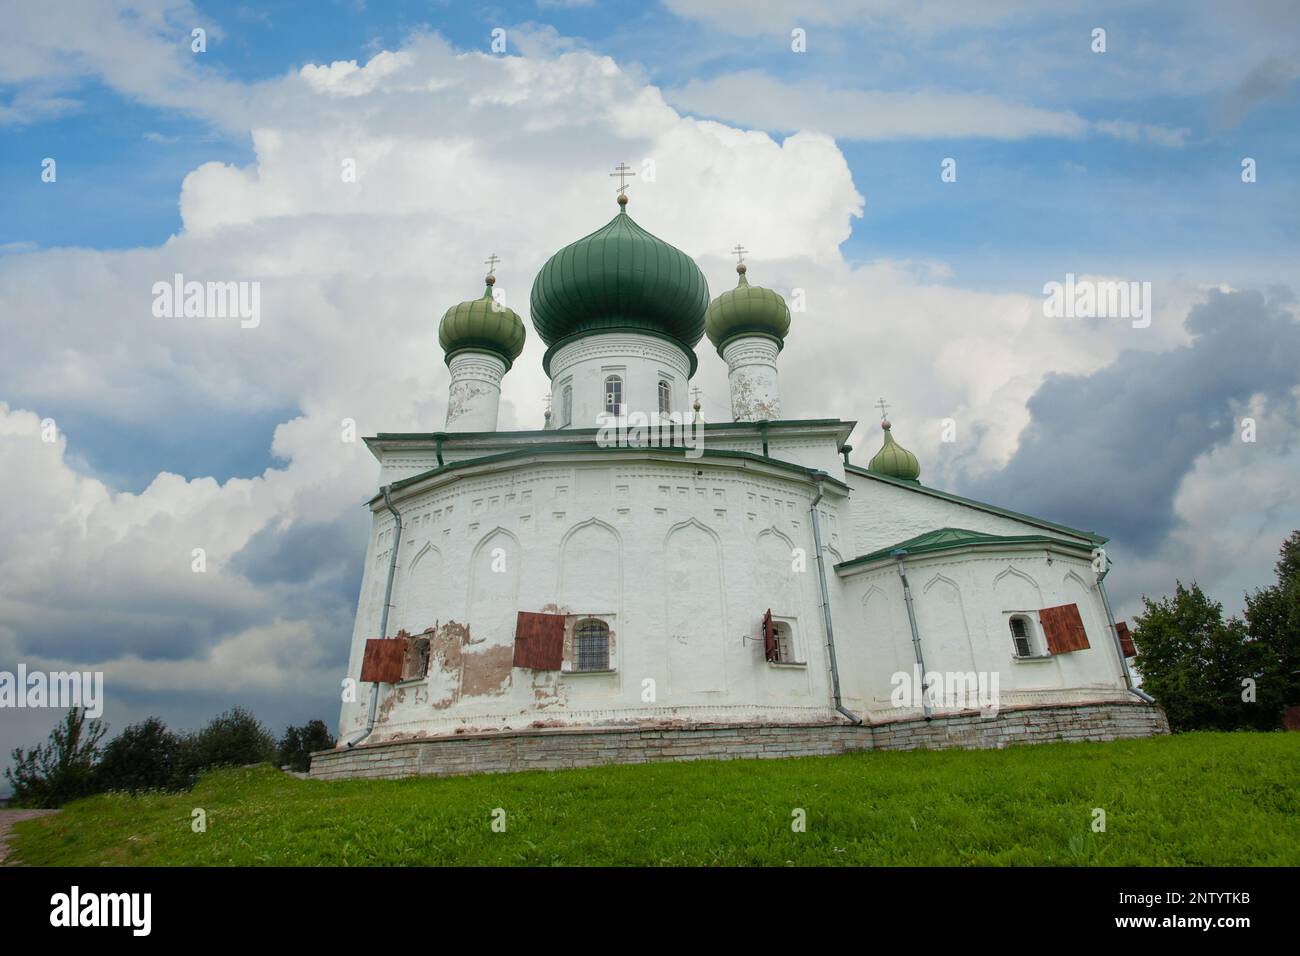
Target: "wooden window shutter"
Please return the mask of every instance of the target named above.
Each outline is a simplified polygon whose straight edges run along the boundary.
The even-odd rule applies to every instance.
[[[518,615],[515,636],[513,667],[559,671],[562,665],[565,622],[565,615],[520,611]]]
[[[1040,609],[1039,616],[1049,652],[1054,655],[1068,653],[1090,648],[1077,603]]]
[[[364,682],[377,683],[397,683],[402,679],[403,667],[407,642],[402,639],[368,639],[366,643],[360,680]]]
[[[1136,649],[1126,621],[1120,621],[1115,624],[1124,657],[1129,658],[1136,656]]]
[[[771,663],[779,660],[779,651],[770,607],[765,613],[762,620],[762,626],[765,654],[765,659]]]

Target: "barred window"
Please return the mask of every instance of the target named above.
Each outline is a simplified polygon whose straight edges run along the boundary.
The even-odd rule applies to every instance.
[[[561,418],[560,423],[561,427],[566,427],[572,425],[572,385],[567,385],[562,389],[561,410]]]
[[[1015,650],[1015,656],[1020,657],[1028,657],[1033,656],[1032,645],[1030,635],[1030,626],[1027,618],[1022,615],[1015,615],[1008,620]]]
[[[604,407],[607,412],[616,415],[621,413],[623,402],[623,383],[621,377],[615,375],[611,375],[606,378],[604,383],[605,391],[605,398]]]
[[[671,412],[671,384],[666,380],[660,380],[658,383],[658,409],[661,414],[667,414]]]
[[[582,671],[594,671],[609,670],[609,627],[605,622],[594,618],[587,618],[577,622],[574,628],[575,670]]]

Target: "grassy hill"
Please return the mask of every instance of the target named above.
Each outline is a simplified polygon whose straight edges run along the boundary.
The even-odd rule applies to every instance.
[[[15,859],[28,865],[511,865],[518,864],[873,865],[1077,864],[1092,865],[1300,865],[1300,734],[1197,734],[1100,744],[1056,744],[987,751],[876,753],[766,761],[691,762],[443,779],[326,782],[302,780],[265,768],[214,772],[188,794],[95,797],[72,804],[59,814],[16,826]],[[206,810],[207,832],[191,831],[193,809]],[[1106,832],[1093,832],[1094,808],[1105,810]],[[505,832],[491,828],[495,809],[505,810]],[[792,831],[798,808],[805,812],[806,832]]]

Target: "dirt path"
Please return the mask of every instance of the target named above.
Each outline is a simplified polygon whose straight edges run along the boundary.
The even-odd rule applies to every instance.
[[[52,813],[57,813],[59,810],[12,810],[0,809],[0,865],[5,865],[9,850],[7,840],[10,828],[16,822]]]

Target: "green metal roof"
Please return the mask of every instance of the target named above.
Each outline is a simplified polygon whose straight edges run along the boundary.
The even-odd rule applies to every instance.
[[[1044,535],[998,535],[958,528],[946,527],[913,537],[904,541],[840,563],[835,566],[836,570],[867,564],[891,557],[900,552],[912,556],[970,547],[1001,547],[1026,544],[1054,545],[1090,554],[1091,545]]]
[[[872,478],[903,489],[929,495],[990,513],[1016,520],[1060,533],[1085,539],[1093,545],[1104,544],[1109,538],[1091,531],[1085,531],[1069,527],[1040,518],[923,485],[918,481],[903,480],[874,472],[860,466],[848,464],[844,466],[847,473]]]
[[[548,346],[576,334],[622,329],[658,331],[692,349],[704,333],[704,315],[710,301],[706,278],[689,256],[643,229],[622,209],[607,225],[563,248],[549,259],[535,279],[531,294],[531,318],[537,333]]]
[[[869,463],[868,470],[874,473],[907,481],[918,481],[920,472],[919,463],[915,455],[897,443],[893,438],[890,423],[886,421],[882,423],[884,438],[882,447]]]
[[[492,352],[503,358],[508,370],[523,349],[526,333],[523,323],[517,313],[493,300],[490,276],[483,297],[460,303],[447,310],[439,325],[439,342],[448,360],[454,353],[468,349]]]
[[[723,348],[730,339],[747,334],[759,334],[771,337],[781,346],[790,327],[791,319],[789,309],[784,299],[777,293],[769,289],[749,285],[746,275],[746,267],[742,264],[737,269],[739,276],[737,287],[723,293],[709,305],[705,318],[706,332],[711,342],[721,354]]]

